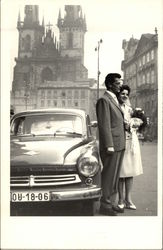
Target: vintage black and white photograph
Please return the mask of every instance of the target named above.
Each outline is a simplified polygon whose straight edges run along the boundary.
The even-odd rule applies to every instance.
[[[19,249],[25,247],[29,249],[63,249],[67,248],[80,249],[161,249],[162,237],[161,227],[162,223],[162,197],[161,189],[162,181],[162,135],[162,34],[162,0],[149,0],[67,1],[62,0],[44,1],[8,1],[2,1],[2,51],[1,55],[2,67],[1,95],[3,120],[2,125],[2,167],[1,171],[2,181],[2,224],[3,232],[2,249]],[[25,238],[28,234],[32,235],[32,240],[26,242]],[[35,239],[39,237],[41,242]],[[8,235],[10,240],[6,241]]]

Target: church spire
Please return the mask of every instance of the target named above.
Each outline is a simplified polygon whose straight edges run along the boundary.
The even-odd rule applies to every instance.
[[[86,17],[84,13],[84,26],[86,32],[87,30]]]
[[[61,9],[59,9],[58,19],[57,24],[58,27],[60,27],[62,23],[61,13]]]
[[[17,28],[19,29],[21,27],[21,23],[20,10],[19,10],[17,22]]]
[[[80,13],[80,18],[83,19],[82,7]]]
[[[20,11],[19,9],[18,18],[18,22],[21,22]]]
[[[61,19],[61,9],[59,9],[58,19]]]

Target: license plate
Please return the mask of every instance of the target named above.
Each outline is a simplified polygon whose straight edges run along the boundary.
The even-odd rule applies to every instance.
[[[11,202],[34,202],[39,201],[37,202],[42,201],[49,201],[50,199],[49,192],[11,192],[10,194],[10,198]]]

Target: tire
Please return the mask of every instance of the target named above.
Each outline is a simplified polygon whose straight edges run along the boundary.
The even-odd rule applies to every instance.
[[[98,214],[100,204],[99,201],[91,200],[86,200],[88,201],[84,201],[82,205],[82,214],[85,216],[94,216]]]

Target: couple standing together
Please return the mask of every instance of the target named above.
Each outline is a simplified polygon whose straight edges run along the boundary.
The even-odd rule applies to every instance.
[[[133,154],[131,151],[131,132],[126,132],[129,131],[129,121],[132,112],[132,108],[126,104],[129,100],[128,97],[130,93],[130,89],[129,86],[123,84],[120,74],[116,73],[111,73],[106,76],[105,81],[106,91],[102,97],[97,101],[96,108],[97,119],[98,123],[99,139],[99,143],[100,155],[103,166],[102,173],[102,194],[100,210],[101,213],[111,216],[115,216],[119,213],[124,212],[124,207],[131,209],[136,209],[136,207],[133,203],[131,197],[131,192],[133,181],[133,176],[137,175],[142,174],[142,167],[140,153],[140,149],[141,148],[137,147],[137,153]],[[115,205],[117,190],[119,194],[118,205]],[[125,196],[124,193],[124,185],[125,187]]]

